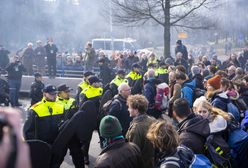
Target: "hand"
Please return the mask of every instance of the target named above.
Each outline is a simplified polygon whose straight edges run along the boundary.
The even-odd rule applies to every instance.
[[[16,134],[17,140],[17,152],[16,167],[20,167],[31,168],[30,160],[29,156],[30,156],[29,152],[29,148],[27,144],[23,141],[21,128],[21,120],[20,111],[16,109],[3,107],[0,107],[0,113],[4,113],[5,116],[7,121],[13,128],[14,133]],[[8,127],[4,127],[3,132],[3,137],[2,142],[0,145],[0,167],[4,167],[5,164],[6,166],[6,162],[10,152],[12,145],[10,141],[10,136]]]

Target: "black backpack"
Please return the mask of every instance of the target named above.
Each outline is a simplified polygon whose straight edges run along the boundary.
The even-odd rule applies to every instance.
[[[222,132],[217,132],[219,133],[214,133],[209,135],[206,140],[205,144],[206,154],[213,164],[219,168],[219,167],[230,168],[231,166],[230,162],[231,160],[231,153],[230,148],[228,144],[224,139],[222,136]]]

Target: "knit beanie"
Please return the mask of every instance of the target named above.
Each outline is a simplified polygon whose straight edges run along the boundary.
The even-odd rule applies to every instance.
[[[207,83],[212,86],[215,90],[219,89],[220,87],[221,76],[219,75],[217,75],[207,80]]]
[[[117,136],[122,135],[122,129],[121,125],[119,121],[116,117],[109,115],[108,115],[103,118],[102,119],[100,123],[99,129],[101,137],[106,138],[113,138]]]

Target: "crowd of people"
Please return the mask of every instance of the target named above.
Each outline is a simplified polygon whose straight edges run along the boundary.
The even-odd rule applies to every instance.
[[[61,84],[57,86],[42,84],[42,73],[35,73],[35,80],[30,89],[31,105],[27,112],[27,117],[23,129],[25,141],[30,145],[31,154],[31,160],[38,156],[43,156],[42,150],[31,145],[35,143],[48,146],[49,151],[45,154],[48,159],[42,161],[43,167],[59,168],[69,148],[74,166],[78,168],[90,164],[89,153],[91,139],[94,130],[98,130],[100,146],[102,150],[94,164],[95,168],[114,167],[118,168],[137,167],[149,168],[158,167],[197,167],[201,163],[201,167],[248,167],[248,147],[248,75],[246,69],[246,63],[248,59],[248,52],[246,48],[238,57],[234,52],[227,60],[221,61],[215,54],[211,58],[207,56],[191,57],[182,41],[178,39],[175,50],[176,58],[158,59],[154,53],[143,53],[127,52],[126,56],[120,53],[118,61],[114,64],[103,52],[95,59],[90,56],[95,54],[91,44],[87,44],[86,51],[87,69],[84,73],[82,83],[78,84],[77,94],[74,98],[70,95],[71,89],[67,84]],[[20,86],[17,79],[12,80],[13,74],[24,72],[24,67],[16,57],[15,63],[11,63],[7,67],[11,97],[10,101],[12,106],[18,106],[18,92],[14,91],[12,85]],[[100,68],[100,74],[95,74],[92,68],[96,60]],[[56,53],[55,46],[51,53]],[[51,71],[55,67],[51,64]],[[113,72],[113,65],[117,70]],[[52,44],[47,48],[53,48]]]

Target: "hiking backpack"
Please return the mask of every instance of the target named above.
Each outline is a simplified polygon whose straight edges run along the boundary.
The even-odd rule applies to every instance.
[[[217,132],[219,133],[214,133],[209,135],[206,140],[205,144],[206,154],[209,159],[210,159],[214,166],[219,167],[231,168],[231,155],[230,148],[226,141],[224,139],[221,134],[221,132]]]
[[[165,157],[161,162],[161,166],[159,167],[163,168],[168,166],[169,167],[168,165],[173,165],[179,168],[211,168],[211,163],[207,157],[201,154],[194,154],[193,151],[185,146],[181,145],[183,146],[179,146],[177,151],[176,154],[176,155],[169,157]]]
[[[160,110],[165,110],[167,108],[169,99],[169,87],[166,83],[162,83],[158,85],[157,85],[156,89],[155,104],[155,109]]]

